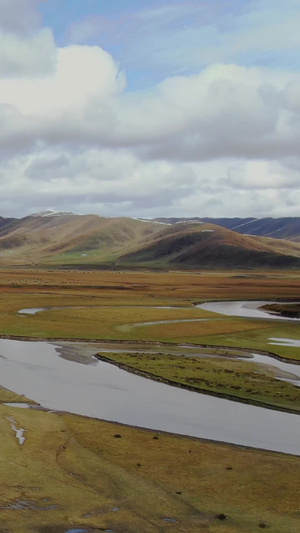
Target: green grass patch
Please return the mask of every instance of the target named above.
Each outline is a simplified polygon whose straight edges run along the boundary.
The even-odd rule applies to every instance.
[[[275,408],[286,409],[296,412],[300,412],[300,388],[292,384],[275,378],[273,369],[249,361],[231,360],[220,357],[215,358],[191,357],[161,353],[157,354],[131,353],[104,353],[105,359],[148,375],[157,379],[196,389],[200,392],[204,392],[235,399],[239,399],[257,404],[263,404]]]
[[[269,321],[265,321],[263,327],[256,322],[256,327],[249,331],[243,330],[232,333],[226,332],[222,334],[208,335],[204,335],[200,340],[205,344],[216,346],[241,347],[254,351],[262,350],[273,353],[285,359],[296,360],[300,361],[300,347],[274,345],[271,339],[278,338],[300,340],[299,326],[297,323],[285,322],[276,323]],[[199,337],[190,337],[189,342],[200,342]]]

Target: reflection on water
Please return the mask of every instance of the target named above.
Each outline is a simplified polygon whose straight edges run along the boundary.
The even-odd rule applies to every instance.
[[[45,342],[25,342],[0,339],[0,366],[1,384],[5,387],[27,396],[49,409],[62,410],[107,420],[143,427],[250,446],[300,455],[300,416],[262,408],[184,390],[146,379],[126,372],[113,365],[99,361],[96,365],[85,365],[61,358],[53,345]]]
[[[39,312],[46,310],[48,308],[26,308],[18,311],[19,314],[25,314],[34,315],[38,313]]]
[[[269,341],[273,341],[268,344],[283,346],[292,347],[300,347],[300,340],[287,338],[269,338]]]
[[[296,386],[300,386],[300,365],[289,363],[284,362],[265,355],[253,353],[250,359],[247,358],[248,361],[254,362],[262,365],[266,365],[276,374],[277,369],[283,373],[282,376],[279,372],[279,379],[284,381],[293,382]],[[239,358],[239,360],[243,360],[243,358]]]
[[[177,319],[175,320],[165,320],[155,321],[136,323],[125,327],[130,328],[139,327],[165,324],[177,323],[196,322],[203,322],[208,320],[206,319]]]
[[[292,321],[299,321],[299,318],[291,318],[269,313],[265,310],[261,309],[261,307],[267,304],[273,304],[279,302],[263,301],[222,301],[220,302],[207,302],[202,304],[198,304],[196,307],[200,309],[229,316],[237,316],[251,318],[259,318],[271,320]]]
[[[12,407],[21,408],[30,408],[34,407],[34,404],[23,403],[13,402],[5,402],[4,405]]]

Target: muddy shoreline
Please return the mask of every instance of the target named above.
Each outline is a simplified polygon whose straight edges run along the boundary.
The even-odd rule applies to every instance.
[[[288,309],[282,308],[281,307],[282,304],[278,303],[279,304],[267,304],[261,307],[264,311],[266,311],[270,314],[272,314],[276,316],[281,316],[285,318],[287,318],[300,319],[300,314],[299,310]],[[293,306],[293,303],[290,303],[291,307]],[[299,305],[297,305],[297,308],[299,308]]]
[[[71,343],[96,344],[113,345],[117,344],[123,346],[133,345],[138,347],[143,345],[159,349],[159,347],[182,348],[185,346],[195,349],[202,349],[211,350],[212,354],[219,355],[217,350],[225,350],[229,352],[234,352],[230,357],[237,357],[248,354],[249,358],[254,351],[259,354],[268,356],[285,363],[289,363],[297,365],[300,365],[300,360],[296,359],[288,358],[281,356],[270,351],[252,349],[241,347],[231,347],[223,345],[196,344],[190,343],[185,345],[176,343],[171,343],[160,341],[146,341],[124,340],[110,340],[98,338],[97,339],[75,338],[68,337],[64,338],[53,338],[10,335],[0,335],[0,339],[17,340],[15,341],[46,342],[54,344],[62,342]]]

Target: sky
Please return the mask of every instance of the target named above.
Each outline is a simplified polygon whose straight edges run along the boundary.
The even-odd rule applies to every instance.
[[[0,216],[21,217],[48,209],[106,216],[153,217],[162,216],[259,217],[300,216],[300,0],[123,0],[0,0]]]

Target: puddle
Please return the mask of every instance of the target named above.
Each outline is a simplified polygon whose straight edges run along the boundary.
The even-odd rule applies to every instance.
[[[24,510],[37,510],[44,511],[57,509],[60,506],[56,505],[43,506],[39,506],[34,502],[25,500],[17,499],[12,502],[0,507],[0,509]],[[82,531],[86,531],[84,530],[79,530]]]
[[[71,529],[69,530],[68,530],[64,533],[88,533],[88,530],[84,529]]]
[[[269,342],[269,344],[274,345],[290,347],[300,347],[300,340],[296,339],[284,338],[269,338],[268,340],[273,342]]]
[[[170,518],[163,518],[162,520],[165,522],[174,523],[178,523],[176,519]]]
[[[176,320],[168,320],[154,321],[148,322],[136,323],[132,325],[128,325],[125,327],[130,328],[139,327],[156,325],[163,324],[179,323],[194,322],[204,322],[208,320],[206,319],[178,319]]]
[[[32,408],[33,406],[33,405],[25,403],[21,403],[13,402],[11,403],[4,403],[1,405],[10,406],[8,407],[24,408]]]
[[[88,533],[88,530],[84,529],[71,529],[69,530],[68,530],[64,533]]]
[[[38,313],[39,312],[47,310],[47,308],[26,308],[18,311],[18,314],[27,315],[34,315]]]
[[[7,419],[10,421],[12,429],[16,432],[16,437],[18,440],[20,445],[22,446],[25,442],[26,438],[25,440],[24,434],[26,430],[22,428],[18,429],[16,426],[17,423],[13,417],[8,417]]]
[[[235,358],[239,360],[244,360],[256,363],[262,366],[266,366],[274,373],[274,377],[283,381],[290,382],[299,387],[300,387],[300,365],[289,363],[284,362],[265,355],[257,354],[253,352],[251,358],[245,358],[241,357]],[[232,358],[226,358],[231,359]]]

